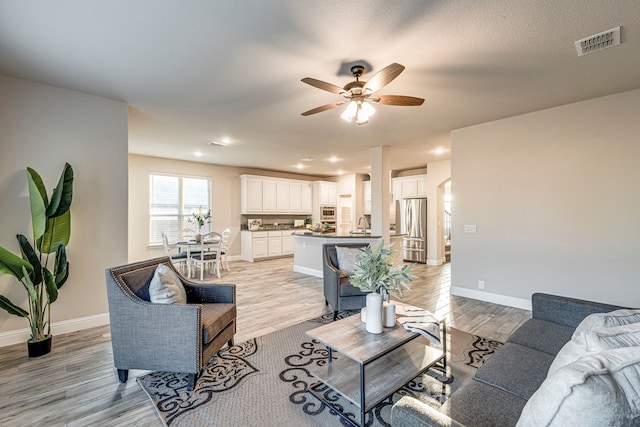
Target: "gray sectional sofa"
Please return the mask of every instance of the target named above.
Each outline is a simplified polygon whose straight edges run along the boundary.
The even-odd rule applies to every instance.
[[[478,369],[473,380],[456,391],[452,395],[438,411],[411,397],[404,397],[392,407],[392,427],[441,426],[453,427],[462,426],[474,427],[491,426],[515,426],[526,403],[547,377],[547,372],[558,352],[571,338],[575,329],[585,317],[593,313],[605,313],[622,308],[616,306],[539,293],[532,296],[532,318],[525,323],[510,336],[505,344]]]

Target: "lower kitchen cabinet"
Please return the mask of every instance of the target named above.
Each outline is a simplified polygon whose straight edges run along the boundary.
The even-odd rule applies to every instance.
[[[253,262],[262,259],[289,256],[293,256],[293,237],[291,236],[292,230],[249,231],[243,230],[241,233],[241,256],[243,260]]]

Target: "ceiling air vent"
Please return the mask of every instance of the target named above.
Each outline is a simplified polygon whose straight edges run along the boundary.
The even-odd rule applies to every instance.
[[[593,35],[575,42],[575,45],[577,50],[578,56],[582,56],[591,53],[610,47],[615,46],[620,44],[620,26],[612,29]]]

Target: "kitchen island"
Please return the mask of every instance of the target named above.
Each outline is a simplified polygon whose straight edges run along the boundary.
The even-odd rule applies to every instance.
[[[377,244],[381,236],[366,234],[355,234],[339,235],[335,233],[322,233],[310,232],[300,233],[298,232],[293,234],[294,240],[294,262],[293,271],[321,278],[323,277],[323,256],[322,249],[324,244],[359,243]]]

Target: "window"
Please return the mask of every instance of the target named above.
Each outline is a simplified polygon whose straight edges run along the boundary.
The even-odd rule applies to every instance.
[[[203,178],[154,174],[150,174],[150,197],[149,216],[150,220],[149,245],[162,245],[162,239],[161,233],[165,232],[169,241],[176,241],[180,230],[187,227],[195,230],[197,225],[187,222],[193,213],[197,213],[201,205],[204,212],[210,209],[210,179]]]

